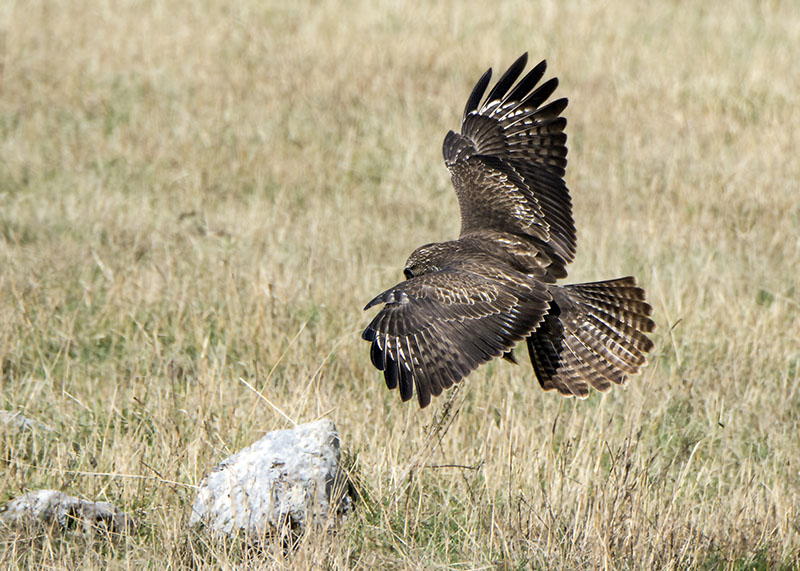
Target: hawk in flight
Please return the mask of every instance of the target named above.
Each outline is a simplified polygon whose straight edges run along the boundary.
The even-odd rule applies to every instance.
[[[466,103],[460,133],[450,131],[444,139],[443,154],[458,200],[462,222],[458,240],[424,245],[413,252],[404,266],[405,280],[372,299],[364,309],[384,305],[361,335],[370,345],[371,363],[383,372],[388,389],[398,388],[403,402],[412,398],[415,388],[420,408],[484,363],[501,356],[515,363],[512,351],[517,343],[525,339],[533,369],[542,388],[570,396],[587,397],[590,386],[603,391],[640,371],[653,344],[646,334],[654,329],[650,307],[633,277],[590,283],[559,286],[555,282],[567,276],[566,267],[575,257],[576,236],[569,193],[563,178],[567,163],[565,98],[547,102],[559,84],[555,77],[541,83],[547,65],[544,60],[522,76],[528,60],[525,53],[506,71],[484,98],[491,76],[491,68],[478,81]]]

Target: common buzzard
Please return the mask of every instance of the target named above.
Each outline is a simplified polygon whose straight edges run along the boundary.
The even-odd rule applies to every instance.
[[[505,73],[483,99],[491,77],[491,68],[478,81],[465,105],[460,134],[450,131],[444,139],[443,154],[460,205],[461,227],[458,240],[424,245],[413,252],[403,268],[406,280],[379,294],[365,308],[385,304],[361,335],[371,343],[370,360],[384,375],[388,389],[398,388],[403,402],[412,398],[414,385],[420,408],[482,364],[500,355],[515,363],[511,350],[525,338],[533,369],[542,388],[570,396],[587,397],[590,385],[602,392],[640,370],[653,344],[646,334],[654,329],[652,310],[634,277],[591,283],[558,286],[554,282],[567,276],[566,266],[574,259],[576,239],[569,192],[563,179],[567,163],[565,98],[547,102],[559,83],[555,77],[540,84],[547,65],[543,60],[518,81],[528,62],[525,53]]]

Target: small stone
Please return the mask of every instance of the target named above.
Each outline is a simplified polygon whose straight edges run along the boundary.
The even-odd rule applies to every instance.
[[[217,532],[233,535],[241,530],[250,537],[261,538],[268,534],[282,534],[289,530],[293,536],[300,536],[310,525],[322,525],[330,517],[346,513],[351,507],[350,497],[342,493],[344,478],[339,472],[340,446],[338,434],[332,420],[322,420],[301,425],[293,429],[269,432],[260,440],[225,460],[206,476],[200,486],[190,519],[190,525],[202,524]]]
[[[15,426],[22,431],[26,431],[35,428],[48,431],[52,429],[44,424],[35,420],[30,419],[24,416],[19,411],[4,411],[0,411],[0,425],[11,425]]]
[[[133,518],[107,502],[91,502],[54,490],[43,489],[27,493],[9,502],[0,514],[0,521],[7,525],[22,525],[36,523],[51,525],[56,524],[63,529],[71,529],[81,525],[84,531],[103,530],[120,533],[135,526]]]

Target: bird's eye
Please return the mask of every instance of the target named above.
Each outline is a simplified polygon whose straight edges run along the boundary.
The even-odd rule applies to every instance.
[[[414,275],[413,271],[409,268],[405,268],[404,270],[404,274],[406,279],[410,279],[414,277]]]

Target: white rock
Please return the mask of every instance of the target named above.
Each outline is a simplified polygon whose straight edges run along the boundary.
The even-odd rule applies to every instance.
[[[8,503],[0,515],[0,521],[8,525],[21,525],[39,522],[46,524],[57,524],[64,529],[74,528],[79,523],[87,533],[92,529],[101,529],[120,533],[127,527],[133,527],[134,523],[132,518],[108,502],[93,502],[80,499],[55,490],[44,489],[27,493]]]
[[[13,425],[23,431],[35,428],[48,431],[52,429],[46,425],[35,420],[30,419],[24,416],[20,412],[4,411],[0,411],[0,424],[5,425]]]
[[[260,538],[272,533],[282,534],[288,529],[294,534],[301,534],[309,525],[324,524],[334,508],[339,515],[350,508],[350,498],[340,493],[342,478],[336,479],[339,472],[340,443],[334,423],[328,419],[315,422],[301,425],[293,429],[269,432],[260,440],[225,460],[208,475],[201,484],[190,517],[190,525],[203,524],[218,532],[234,534],[242,530],[251,537]]]

